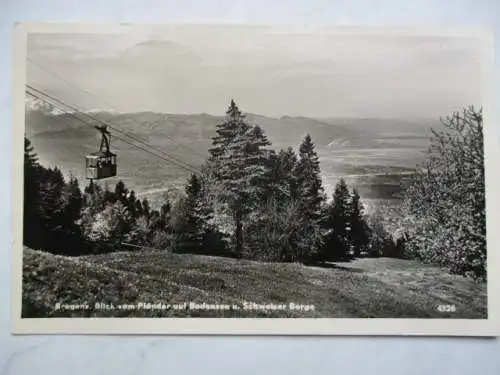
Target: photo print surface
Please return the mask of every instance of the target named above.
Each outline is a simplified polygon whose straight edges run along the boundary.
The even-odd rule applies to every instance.
[[[487,108],[483,34],[438,33],[286,26],[188,25],[120,27],[44,24],[18,29],[15,123],[19,185],[16,207],[22,207],[17,222],[19,238],[14,251],[18,292],[13,296],[17,331],[131,332],[133,324],[152,332],[204,332],[203,325],[217,324],[212,333],[244,329],[256,333],[290,332],[335,333],[348,329],[365,333],[396,332],[457,334],[458,326],[482,333],[491,331],[491,254],[487,252],[485,133]],[[339,328],[337,319],[347,321]]]

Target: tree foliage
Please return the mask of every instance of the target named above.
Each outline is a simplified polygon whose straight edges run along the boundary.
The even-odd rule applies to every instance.
[[[66,180],[59,169],[41,167],[29,140],[25,138],[24,171],[24,241],[27,246],[68,255],[77,255],[87,252],[98,252],[145,247],[184,253],[197,253],[284,262],[348,261],[354,257],[369,256],[413,257],[446,266],[453,272],[486,278],[486,238],[482,126],[482,113],[469,108],[444,120],[445,130],[434,134],[428,160],[415,174],[405,190],[403,209],[406,216],[397,235],[383,222],[389,215],[376,212],[368,218],[359,192],[350,189],[343,179],[339,180],[330,201],[326,198],[322,183],[319,157],[311,135],[306,135],[296,151],[291,147],[275,152],[263,129],[250,123],[232,99],[226,113],[226,117],[217,127],[207,161],[200,172],[188,178],[183,196],[175,201],[166,196],[159,207],[153,207],[146,198],[141,199],[120,180],[114,187],[91,181],[81,192],[78,180],[72,177]]]
[[[211,208],[204,204],[202,197],[203,192],[203,188],[201,180],[197,175],[193,174],[188,181],[185,188],[185,197],[181,199],[177,207],[178,215],[173,229],[174,233],[174,251],[181,253],[207,253],[207,248],[211,246],[209,242],[210,234],[213,230],[210,222],[212,218]]]
[[[39,172],[41,167],[38,162],[38,158],[29,140],[25,136],[24,141],[24,202],[23,225],[24,229],[23,234],[23,240],[26,245],[33,247],[39,247],[42,240],[41,215],[39,203],[40,199],[40,191]]]
[[[43,249],[58,253],[77,255],[84,251],[84,244],[81,237],[79,223],[83,201],[78,182],[75,178],[71,178],[66,182],[59,168],[46,168],[40,165],[30,141],[25,136],[24,147],[24,215],[23,220],[24,226],[23,243],[36,249]]]
[[[486,235],[483,124],[482,111],[469,107],[460,112],[456,112],[441,121],[445,129],[441,131],[433,131],[428,159],[416,172],[411,182],[406,186],[404,205],[406,216],[405,224],[408,235],[407,247],[412,254],[423,261],[435,263],[449,268],[451,272],[483,279],[486,278]]]
[[[322,209],[322,205],[326,199],[322,184],[319,159],[313,142],[310,135],[307,133],[299,148],[299,158],[295,168],[294,174],[297,182],[297,193],[301,208],[303,212],[313,223],[317,224],[321,221]]]
[[[375,211],[368,219],[369,227],[369,241],[367,251],[367,255],[371,257],[382,257],[403,258],[404,254],[401,250],[401,245],[397,246],[396,245],[392,236],[384,222],[384,214],[379,206]]]
[[[366,252],[369,243],[370,235],[370,229],[367,223],[361,198],[357,190],[353,188],[350,198],[347,214],[347,219],[349,223],[350,229],[348,236],[352,251],[354,256],[357,257],[361,256],[362,252]]]
[[[219,186],[218,202],[231,219],[234,225],[232,240],[233,253],[240,257],[244,247],[244,227],[251,213],[256,214],[269,195],[269,181],[272,171],[270,159],[269,141],[260,127],[249,125],[233,99],[226,113],[226,121],[218,125],[216,135],[213,139],[213,146],[210,150],[209,164],[214,183]]]
[[[310,135],[306,135],[296,153],[291,147],[275,152],[271,149],[271,143],[260,126],[250,124],[232,99],[226,113],[225,120],[218,125],[209,151],[210,155],[200,175],[192,175],[186,184],[184,197],[173,203],[166,197],[162,206],[158,209],[151,207],[147,199],[141,199],[120,180],[112,187],[91,181],[81,193],[77,179],[70,178],[66,183],[60,171],[41,168],[27,139],[25,147],[25,175],[27,211],[25,228],[27,244],[35,241],[38,231],[57,233],[53,238],[74,237],[88,245],[85,251],[98,252],[119,250],[128,244],[170,250],[182,253],[201,253],[228,256],[228,248],[231,256],[282,261],[311,261],[322,248],[329,228],[325,224],[325,216],[328,210],[322,184],[319,158]],[[40,247],[49,250],[62,247],[46,241]],[[341,215],[355,217],[357,211],[346,208]],[[347,236],[336,228],[337,237]],[[61,252],[68,254],[68,247]]]
[[[287,149],[283,149],[275,156],[273,166],[273,172],[272,182],[276,192],[276,196],[279,201],[298,200],[298,178],[296,174],[298,161],[297,156],[292,147],[288,147]]]
[[[266,261],[293,262],[307,260],[308,254],[304,245],[303,230],[302,224],[300,220],[300,213],[298,201],[290,200],[284,203],[280,203],[277,199],[270,199],[267,203],[263,214],[256,217],[249,224],[247,232],[247,257],[254,259]]]
[[[325,223],[326,230],[325,237],[325,241],[322,250],[322,258],[326,260],[346,260],[350,258],[350,220],[350,198],[349,191],[344,179],[340,179],[335,188],[332,201],[327,208],[327,217]]]

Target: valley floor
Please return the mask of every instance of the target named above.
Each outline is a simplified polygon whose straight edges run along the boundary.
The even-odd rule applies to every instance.
[[[411,261],[384,258],[355,260],[348,263],[334,263],[321,267],[306,266],[298,264],[262,263],[252,261],[194,255],[179,255],[156,251],[123,252],[70,258],[24,248],[23,261],[23,317],[120,317],[124,316],[145,317],[175,316],[190,317],[288,317],[359,318],[462,318],[479,319],[487,317],[486,284],[479,284],[459,276],[450,275],[438,268]],[[455,312],[439,312],[439,305],[455,306]],[[222,304],[229,306],[230,310],[220,310]],[[199,306],[203,304],[218,306]]]

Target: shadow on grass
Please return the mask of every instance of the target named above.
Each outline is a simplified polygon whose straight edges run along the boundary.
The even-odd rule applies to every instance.
[[[313,262],[306,265],[308,266],[317,267],[329,269],[335,269],[347,271],[355,273],[363,273],[364,271],[363,269],[340,265],[340,264],[337,263],[342,263],[349,264],[349,260],[345,261],[335,261],[337,262],[329,261],[321,261]]]

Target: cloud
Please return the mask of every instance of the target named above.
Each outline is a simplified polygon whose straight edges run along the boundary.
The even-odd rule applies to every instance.
[[[40,34],[29,37],[29,57],[94,94],[89,96],[32,66],[28,66],[28,80],[84,109],[103,108],[103,100],[125,111],[153,110],[172,113],[201,112],[221,114],[230,98],[234,97],[245,111],[274,116],[288,115],[333,117],[338,116],[379,117],[434,116],[445,115],[465,104],[478,104],[480,89],[480,65],[477,40],[471,38],[352,35],[341,35],[324,32],[312,33],[299,30],[291,34],[271,28],[189,27],[169,27],[167,34],[155,30],[154,35]]]

